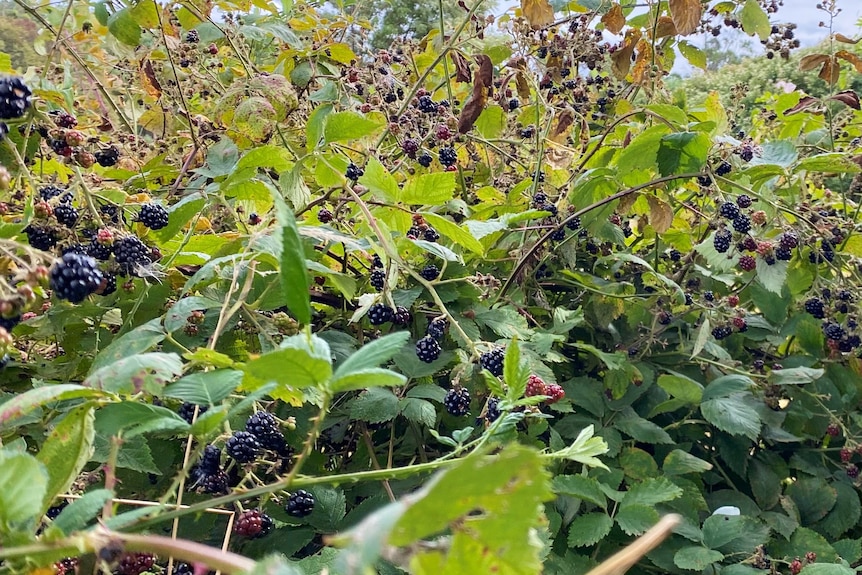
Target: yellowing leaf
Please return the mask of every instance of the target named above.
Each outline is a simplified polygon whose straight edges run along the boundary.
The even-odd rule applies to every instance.
[[[845,50],[841,50],[834,55],[839,58],[843,59],[851,63],[855,68],[857,72],[862,73],[862,58],[852,53]]]
[[[521,8],[525,16],[534,30],[552,24],[554,17],[554,11],[548,0],[521,0]]]
[[[667,231],[671,227],[674,215],[671,206],[666,202],[652,195],[648,195],[647,199],[650,209],[650,223],[658,234],[662,234]]]
[[[326,52],[329,56],[331,58],[337,62],[344,64],[348,64],[357,59],[357,57],[350,47],[344,43],[334,43],[326,48]]]
[[[669,5],[672,19],[677,31],[681,35],[689,35],[695,31],[701,20],[703,10],[703,6],[699,0],[669,0]]]
[[[602,16],[601,21],[610,32],[614,34],[619,34],[625,24],[626,20],[622,8],[619,3],[614,3],[609,11]]]

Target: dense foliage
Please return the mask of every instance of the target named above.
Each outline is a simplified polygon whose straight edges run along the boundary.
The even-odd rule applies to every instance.
[[[378,50],[365,47],[370,25],[351,7],[290,3],[100,3],[32,4],[15,2],[39,27],[36,48],[45,65],[18,71],[0,54],[0,195],[0,384],[0,571],[62,574],[99,568],[125,575],[148,572],[411,573],[585,573],[672,512],[682,519],[661,547],[629,556],[633,573],[852,574],[862,557],[859,463],[862,455],[860,164],[860,101],[852,86],[862,67],[852,39],[841,36],[798,62],[823,82],[816,95],[791,90],[762,99],[750,115],[739,93],[677,98],[664,84],[676,56],[706,68],[705,55],[685,38],[729,26],[759,37],[780,61],[794,47],[792,27],[774,22],[778,2],[672,0],[638,16],[616,3],[576,0],[557,13],[546,0],[530,0],[495,21],[477,4],[460,2],[455,27]]]

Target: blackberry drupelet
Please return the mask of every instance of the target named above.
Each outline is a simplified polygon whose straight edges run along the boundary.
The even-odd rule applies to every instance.
[[[419,239],[422,235],[422,230],[419,226],[413,225],[408,230],[406,233],[406,237],[409,239]]]
[[[728,251],[732,242],[732,233],[724,227],[715,233],[713,240],[713,245],[717,252],[724,253]]]
[[[716,327],[711,331],[712,335],[716,340],[720,340],[729,336],[734,332],[730,326],[723,325],[725,326],[720,326]]]
[[[818,319],[825,319],[825,312],[824,305],[822,300],[818,298],[810,298],[805,302],[804,307],[805,311],[814,317]]]
[[[68,253],[75,253],[81,255],[87,255],[86,247],[79,243],[72,243],[61,248],[61,254],[59,255],[64,255]]]
[[[438,318],[429,322],[429,323],[426,329],[426,335],[430,336],[439,341],[442,340],[448,327],[448,321],[444,318]]]
[[[376,303],[371,306],[368,312],[368,316],[369,322],[373,325],[381,325],[391,321],[394,314],[394,310],[386,304],[380,303]]]
[[[96,292],[98,295],[105,296],[109,295],[115,292],[117,287],[116,274],[109,272],[105,272],[103,281],[99,288]]]
[[[261,449],[261,445],[256,436],[249,432],[245,431],[236,431],[227,441],[225,445],[225,450],[227,454],[239,463],[248,463],[254,461]]]
[[[112,145],[106,149],[95,151],[95,159],[98,164],[103,167],[111,167],[117,164],[120,155],[119,150],[114,146]]]
[[[469,412],[470,400],[470,394],[466,388],[461,387],[449,389],[443,401],[444,406],[449,414],[460,417],[465,415]]]
[[[78,211],[71,204],[65,203],[61,203],[54,208],[54,216],[60,224],[72,229],[77,222],[79,217]]]
[[[23,232],[27,235],[30,246],[34,248],[47,251],[56,246],[58,239],[53,230],[47,227],[35,226],[31,224],[23,229]]]
[[[315,500],[312,494],[304,490],[300,489],[290,495],[285,510],[287,514],[293,517],[304,517],[311,514],[315,505]]]
[[[751,197],[743,194],[737,197],[736,202],[739,207],[744,209],[749,207],[754,203]]]
[[[99,288],[104,276],[98,268],[95,260],[91,257],[75,253],[67,253],[54,263],[50,271],[50,286],[57,298],[67,300],[73,303],[79,303]]]
[[[51,114],[54,122],[59,128],[68,129],[74,128],[78,123],[77,119],[75,116],[64,111],[59,111],[55,113],[53,111]]]
[[[416,353],[418,358],[425,363],[431,363],[438,359],[442,351],[442,349],[438,341],[433,336],[426,335],[417,341],[416,346]]]
[[[384,267],[381,259],[379,255],[375,254],[374,253],[372,260],[372,268],[378,268],[382,269]]]
[[[538,206],[539,211],[540,210],[549,212],[553,217],[557,216],[558,212],[557,206],[553,204],[548,202]]]
[[[433,281],[437,279],[440,273],[438,268],[434,265],[426,265],[420,272],[421,277],[422,277],[428,281]]]
[[[457,153],[453,147],[444,147],[440,149],[438,154],[438,158],[441,164],[448,167],[454,165],[457,161]]]
[[[142,205],[138,215],[138,221],[146,227],[153,230],[158,230],[168,226],[169,216],[167,210],[161,205],[154,203],[147,203]]]
[[[354,181],[357,180],[364,174],[364,170],[351,162],[348,164],[345,175],[346,179]]]
[[[719,209],[719,214],[723,217],[727,219],[733,219],[737,217],[740,213],[739,208],[735,203],[731,202],[723,202]]]
[[[23,81],[20,77],[11,77],[8,76],[0,78],[0,119],[4,120],[9,119],[14,119],[22,117],[30,106],[30,102],[29,98],[32,94],[31,90]]]
[[[183,419],[190,424],[193,423],[195,408],[198,407],[198,416],[206,412],[209,406],[197,406],[196,404],[188,402],[184,402],[181,406],[178,411],[178,415]]]
[[[115,259],[120,268],[121,275],[137,275],[137,269],[141,266],[146,266],[151,263],[150,256],[150,249],[136,236],[128,236],[115,241],[113,248]]]
[[[505,355],[505,350],[501,347],[497,347],[480,355],[480,364],[482,368],[486,369],[494,375],[497,376],[502,376],[503,372],[503,366]]]
[[[735,230],[740,233],[747,233],[751,228],[751,220],[748,216],[743,214],[740,214],[734,218],[732,224]]]
[[[396,306],[395,311],[393,317],[393,323],[398,326],[404,326],[408,325],[411,321],[412,317],[410,312],[408,308],[401,306]]]
[[[238,517],[234,525],[234,533],[240,536],[250,538],[261,538],[269,534],[274,529],[274,521],[269,516],[257,509],[243,511]]]
[[[371,272],[369,277],[371,286],[375,288],[378,291],[382,291],[385,285],[386,280],[386,276],[385,272],[381,269],[373,269]]]

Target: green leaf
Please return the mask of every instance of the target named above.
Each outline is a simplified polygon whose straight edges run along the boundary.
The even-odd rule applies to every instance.
[[[165,330],[170,333],[183,328],[187,325],[189,315],[195,311],[204,311],[221,307],[223,302],[208,298],[197,296],[189,296],[181,299],[169,309],[165,316],[164,322]],[[138,349],[144,345],[136,342],[134,345],[135,353],[141,353],[148,350],[151,346],[142,349]],[[129,349],[128,344],[137,340],[132,339],[116,350],[119,353]],[[128,353],[121,353],[116,359],[124,358]],[[128,336],[132,336],[138,329],[129,332]],[[155,338],[156,334],[152,333],[151,339]],[[113,346],[113,344],[104,351],[106,352]],[[125,339],[125,335],[120,339]],[[152,321],[158,322],[158,319]]]
[[[656,157],[660,173],[663,177],[672,174],[691,173],[700,171],[706,162],[709,147],[711,142],[707,134],[700,132],[683,132],[667,135],[662,137]]]
[[[616,162],[621,172],[632,172],[638,170],[657,169],[656,160],[661,140],[670,131],[666,125],[661,124],[648,128],[635,137],[631,141],[619,154]]]
[[[357,390],[373,387],[394,387],[403,385],[408,381],[406,377],[393,371],[381,368],[368,368],[363,370],[353,371],[340,377],[334,377],[330,384],[331,393],[338,393],[346,391]]]
[[[415,422],[425,426],[433,430],[436,422],[437,415],[433,404],[423,399],[411,398],[406,398],[399,401],[399,413],[405,417],[409,421]]]
[[[470,231],[439,215],[429,212],[421,212],[428,224],[432,226],[443,236],[457,244],[479,255],[483,255],[485,250],[481,242],[472,235]]]
[[[746,1],[739,15],[743,29],[749,36],[758,35],[761,40],[766,40],[769,36],[771,32],[771,26],[768,15],[766,13],[756,0],[746,0]]]
[[[707,70],[707,57],[704,51],[683,40],[677,43],[677,45],[680,51],[692,66],[699,68],[703,70]]]
[[[53,521],[52,526],[67,535],[82,529],[100,513],[105,503],[113,498],[113,491],[106,489],[99,489],[85,493],[81,498],[75,500],[61,511],[60,515]]]
[[[313,149],[317,147],[322,139],[327,118],[333,111],[333,104],[324,104],[315,108],[308,118],[306,125],[306,144],[309,148]]]
[[[751,394],[735,394],[728,397],[723,397],[706,401],[701,404],[701,412],[705,419],[719,429],[735,436],[743,435],[752,440],[756,439],[760,432],[761,422],[759,414],[753,405],[756,401]]]
[[[815,562],[807,565],[800,571],[800,575],[855,575],[857,570],[845,565]]]
[[[702,395],[702,401],[731,396],[735,394],[748,391],[753,388],[755,384],[749,377],[741,375],[728,375],[717,378],[710,383]]]
[[[122,436],[124,440],[147,432],[165,431],[173,433],[188,432],[189,424],[175,412],[162,406],[151,405],[143,402],[126,401],[105,406],[97,412],[95,429],[99,434],[110,437],[119,435],[122,430]]]
[[[654,423],[638,416],[632,408],[627,408],[619,419],[614,422],[614,427],[625,434],[640,442],[656,444],[674,444],[675,442],[667,432]]]
[[[141,473],[149,473],[160,475],[161,471],[155,463],[147,441],[143,436],[139,435],[134,437],[123,439],[117,457],[117,467]],[[95,440],[95,449],[93,460],[102,463],[107,463],[111,450],[111,439],[97,432]]]
[[[164,385],[171,381],[181,374],[183,367],[182,361],[177,354],[169,353],[153,352],[133,355],[107,365],[90,374],[84,381],[85,386],[120,394],[136,394],[143,390],[154,395],[160,395]]]
[[[109,345],[100,351],[90,367],[90,374],[103,367],[132,355],[144,353],[163,341],[166,336],[165,331],[161,325],[161,318],[157,318],[139,326],[116,339]],[[188,314],[181,319],[184,325]]]
[[[711,470],[713,466],[712,464],[686,452],[679,449],[675,449],[666,456],[662,465],[662,469],[665,474],[671,476],[688,474],[689,473],[700,473]]]
[[[226,398],[241,384],[244,372],[237,370],[220,369],[212,371],[192,373],[165,387],[163,395],[167,397],[171,397],[202,406],[214,405]]]
[[[348,141],[358,139],[370,135],[380,127],[379,123],[368,119],[358,113],[347,111],[328,114],[324,130],[324,139],[326,143]]]
[[[817,368],[797,367],[770,371],[768,378],[769,383],[775,385],[798,385],[815,382],[824,376],[825,370]]]
[[[86,404],[67,413],[51,431],[36,457],[48,472],[48,481],[43,502],[42,511],[47,510],[54,498],[68,489],[90,459],[93,452],[94,432],[94,414],[92,405]]]
[[[481,112],[474,125],[477,130],[482,137],[488,139],[492,139],[499,138],[506,126],[506,114],[502,107],[498,105],[490,104]]]
[[[400,202],[408,204],[431,205],[441,205],[452,199],[455,188],[455,174],[451,172],[433,172],[412,177],[406,182],[400,196]]]
[[[17,395],[4,403],[0,404],[0,429],[7,428],[17,420],[27,415],[36,409],[55,402],[73,399],[99,397],[106,396],[104,392],[74,384],[59,384],[57,385],[49,385],[32,389]]]
[[[758,258],[756,265],[756,278],[758,283],[765,289],[773,294],[781,295],[782,291],[787,278],[788,262],[784,261],[777,261],[772,265],[767,264],[763,258]]]
[[[298,334],[287,338],[281,343],[281,349],[264,354],[246,363],[243,371],[261,381],[266,382],[273,381],[288,389],[302,389],[320,385],[328,381],[332,374],[330,351],[326,341],[315,335]]]
[[[0,518],[0,530],[4,530],[4,526],[14,522],[22,522],[40,515],[42,511],[48,488],[49,476],[44,466],[34,457],[26,453],[13,453],[0,450]]]
[[[554,477],[553,482],[553,489],[555,493],[562,495],[568,495],[588,502],[606,509],[607,499],[597,480],[583,475],[559,475]]]
[[[802,524],[808,526],[824,518],[836,504],[838,492],[834,486],[824,483],[821,479],[803,478],[791,483],[785,491],[785,495],[792,499],[798,510]]]
[[[266,145],[253,148],[243,155],[237,163],[236,170],[247,169],[254,169],[266,167],[271,168],[279,172],[287,171],[292,167],[294,163],[289,151],[283,147],[272,145]]]
[[[410,336],[409,331],[401,331],[381,337],[365,345],[351,355],[339,365],[334,375],[336,379],[352,373],[374,368],[389,361],[405,346]]]
[[[418,247],[435,256],[447,261],[455,262],[463,264],[463,260],[460,255],[456,253],[449,248],[438,243],[419,239],[409,240]]]
[[[754,459],[749,467],[748,474],[749,483],[753,494],[759,506],[764,510],[773,508],[779,501],[781,493],[781,478],[772,467],[756,459]]]
[[[307,571],[291,562],[281,553],[273,553],[255,562],[252,570],[248,572],[248,575],[307,575]]]
[[[801,160],[795,167],[795,172],[807,171],[833,173],[859,173],[860,167],[854,162],[850,158],[846,153],[826,153],[813,156]]]
[[[789,561],[796,557],[802,557],[809,552],[814,552],[817,556],[817,561],[827,563],[837,561],[837,554],[826,539],[815,531],[805,527],[798,527],[791,536],[789,542],[777,537],[770,548],[770,555],[777,558],[784,558]]]
[[[853,486],[846,482],[836,482],[831,485],[837,491],[837,501],[827,516],[816,525],[818,531],[828,534],[831,539],[836,539],[857,525],[862,514],[859,496]]]
[[[372,194],[378,198],[386,201],[397,202],[399,194],[399,189],[396,180],[380,162],[376,157],[370,157],[364,169],[364,174],[359,178],[358,182],[367,187]]]
[[[520,349],[517,338],[515,336],[508,345],[506,349],[503,365],[503,380],[506,386],[508,386],[507,397],[510,401],[515,401],[522,397],[526,389],[527,381],[530,375],[525,363],[521,361]]]
[[[659,503],[671,501],[679,497],[683,494],[683,490],[664,477],[659,478],[651,478],[632,485],[626,493],[622,503],[623,508],[633,505],[648,505],[653,506]]]
[[[306,207],[311,199],[311,192],[302,175],[302,163],[297,163],[292,169],[282,172],[279,177],[278,183],[278,187],[284,198],[295,211]]]
[[[311,318],[310,296],[308,291],[309,283],[304,248],[293,211],[284,202],[279,194],[273,193],[281,234],[281,253],[279,254],[281,267],[279,276],[287,307],[300,324],[310,324]]]
[[[670,375],[664,374],[659,377],[657,382],[659,387],[666,391],[670,396],[690,404],[699,404],[702,398],[703,392],[703,386],[697,382],[684,376]]]
[[[608,452],[608,444],[600,437],[594,437],[594,425],[589,425],[580,431],[574,442],[569,446],[563,449],[549,454],[549,458],[567,459],[581,463],[586,466],[597,467],[607,470],[607,466],[596,457],[599,455],[603,455]]]
[[[593,545],[607,536],[610,532],[614,523],[613,519],[604,513],[591,513],[574,518],[569,527],[568,545],[571,547],[583,547]]]
[[[380,423],[392,420],[399,414],[399,401],[397,396],[390,390],[386,388],[370,388],[349,403],[349,408],[350,418],[355,420],[366,421],[370,423]]]
[[[689,546],[681,549],[674,554],[674,562],[676,566],[682,569],[697,571],[702,571],[711,564],[720,561],[724,559],[724,555],[717,551],[700,546]]]
[[[659,521],[659,514],[654,508],[647,505],[638,504],[628,506],[621,509],[614,517],[617,523],[624,532],[628,535],[639,535],[645,532]]]
[[[108,20],[107,25],[109,32],[121,42],[129,46],[136,47],[139,45],[141,37],[141,29],[132,14],[130,8],[122,8],[110,16]]]

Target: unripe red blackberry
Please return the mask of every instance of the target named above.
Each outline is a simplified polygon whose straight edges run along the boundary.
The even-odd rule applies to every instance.
[[[117,566],[117,570],[120,575],[139,575],[144,572],[150,570],[153,566],[155,562],[155,558],[153,554],[149,553],[124,553],[121,557]]]
[[[238,516],[234,525],[234,533],[240,536],[250,538],[261,538],[269,534],[273,529],[275,525],[273,519],[259,510],[256,509],[252,510],[247,510],[243,512]]]
[[[557,402],[565,397],[565,392],[561,386],[555,383],[546,385],[545,391],[545,395],[549,396],[549,399],[545,401],[548,404],[552,404]]]
[[[525,391],[525,396],[529,397],[541,395],[547,395],[545,382],[537,375],[530,375],[528,379]]]

